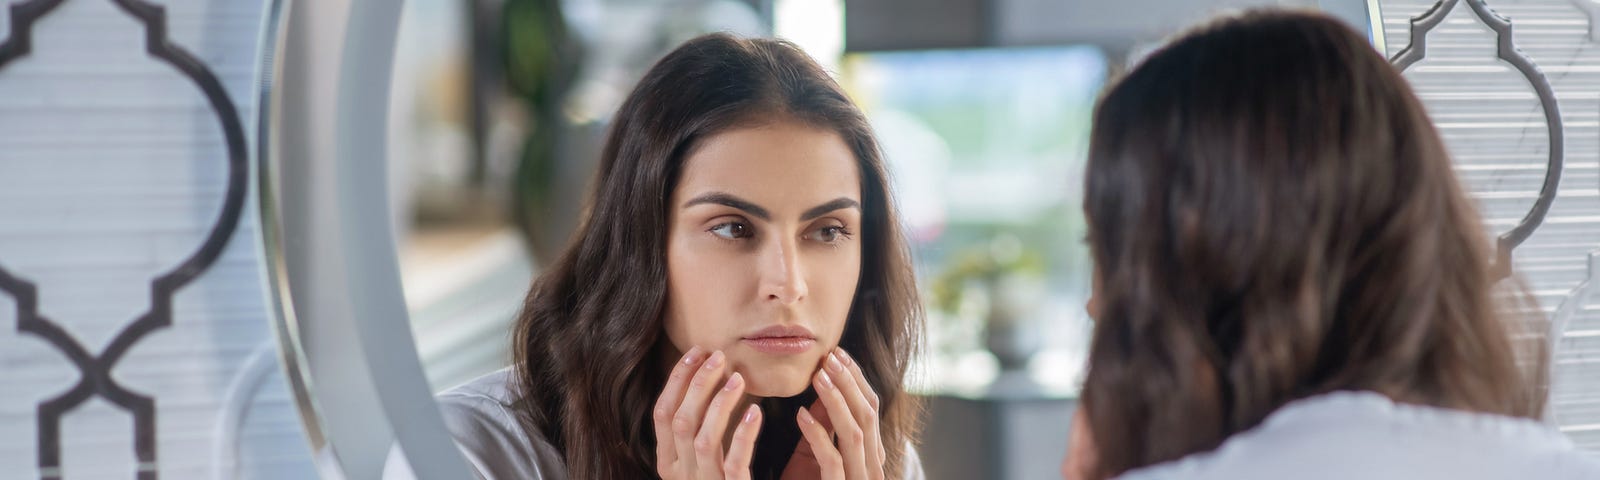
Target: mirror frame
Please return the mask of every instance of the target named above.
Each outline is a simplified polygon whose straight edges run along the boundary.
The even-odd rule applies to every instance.
[[[262,30],[257,147],[262,256],[280,353],[319,471],[324,478],[380,478],[392,452],[401,453],[418,479],[472,479],[471,470],[449,434],[419,362],[401,287],[387,188],[387,117],[396,38],[403,2],[388,0],[269,0]]]

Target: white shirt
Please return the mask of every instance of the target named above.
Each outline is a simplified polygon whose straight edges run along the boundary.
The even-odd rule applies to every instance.
[[[1373,392],[1335,392],[1292,402],[1273,413],[1258,427],[1230,437],[1217,449],[1126,473],[1119,480],[1286,479],[1430,479],[1475,480],[1503,479],[1600,480],[1600,455],[1577,450],[1566,436],[1546,425],[1531,420],[1441,408],[1396,403],[1387,397]]]
[[[436,397],[447,428],[479,478],[486,480],[554,480],[567,478],[563,457],[539,432],[529,432],[522,428],[511,408],[515,395],[509,386],[513,373],[509,367],[483,376],[441,393]],[[408,480],[415,477],[397,449],[392,449],[386,464],[384,478],[388,480]],[[907,444],[905,480],[923,480],[925,476],[916,450]]]

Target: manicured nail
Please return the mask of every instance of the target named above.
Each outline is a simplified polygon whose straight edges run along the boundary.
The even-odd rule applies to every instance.
[[[720,366],[724,358],[723,352],[719,350],[712,354],[705,364],[705,369],[713,369]]]
[[[799,410],[798,416],[801,421],[809,425],[817,423],[815,420],[805,407]]]
[[[753,404],[748,407],[746,412],[743,418],[743,422],[748,423],[753,423],[756,419],[758,415],[759,409],[756,405]]]
[[[829,357],[827,363],[829,368],[837,373],[843,371],[843,366],[837,353],[830,352]]]
[[[735,372],[729,379],[726,383],[724,390],[729,392],[736,390],[742,383],[742,377],[739,373]]]
[[[827,389],[833,388],[831,379],[826,372],[818,372],[818,388]]]
[[[686,352],[682,360],[685,365],[691,365],[699,361],[702,353],[698,347],[693,347],[687,352]]]
[[[846,365],[852,364],[853,360],[848,353],[841,348],[836,347],[836,354],[840,361]]]

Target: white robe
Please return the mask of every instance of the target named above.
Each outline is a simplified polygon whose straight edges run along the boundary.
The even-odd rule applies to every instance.
[[[1353,479],[1392,480],[1409,479],[1494,480],[1507,479],[1600,480],[1600,453],[1579,451],[1566,436],[1549,426],[1532,420],[1399,403],[1373,392],[1334,392],[1293,402],[1272,413],[1260,426],[1229,438],[1217,449],[1123,474],[1118,480],[1162,480]]]
[[[529,432],[523,429],[510,408],[515,395],[508,385],[513,373],[509,367],[480,377],[462,385],[443,392],[436,397],[447,428],[479,478],[485,480],[553,480],[568,478],[562,455],[538,432]],[[414,475],[398,449],[392,449],[386,464],[384,480],[414,480]],[[915,450],[908,443],[907,448],[905,480],[924,480],[925,476]]]

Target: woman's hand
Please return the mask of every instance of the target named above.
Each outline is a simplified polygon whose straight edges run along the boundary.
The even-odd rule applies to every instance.
[[[1068,451],[1062,465],[1062,475],[1065,480],[1087,480],[1096,468],[1097,456],[1097,450],[1093,442],[1083,405],[1080,401],[1072,419],[1070,429]]]
[[[703,479],[749,479],[751,458],[760,424],[761,413],[757,405],[750,405],[740,418],[734,431],[731,444],[724,453],[723,441],[730,420],[745,391],[746,383],[738,373],[731,374],[724,383],[724,374],[729,368],[726,356],[719,350],[708,357],[698,347],[690,349],[674,367],[652,413],[657,443],[657,471],[663,480]]]
[[[823,368],[814,376],[813,385],[818,397],[816,404],[798,411],[797,420],[804,439],[798,446],[783,475],[785,479],[864,480],[882,480],[885,476],[884,468],[886,453],[879,427],[879,398],[867,381],[859,366],[841,349],[836,349],[823,361]]]

